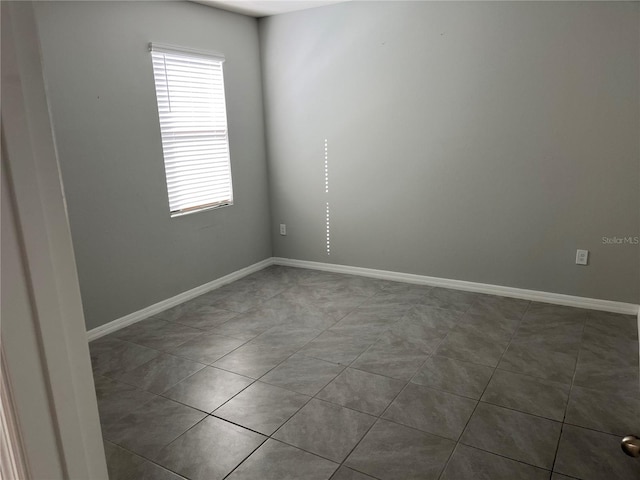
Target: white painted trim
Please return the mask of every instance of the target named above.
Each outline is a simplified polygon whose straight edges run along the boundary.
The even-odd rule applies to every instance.
[[[135,323],[208,292],[215,289],[263,269],[273,264],[273,257],[271,257],[231,273],[227,275],[164,300],[95,328],[87,332],[88,341],[94,340],[125,327]]]
[[[530,290],[472,282],[358,267],[275,257],[271,257],[264,260],[202,285],[95,328],[87,332],[88,341],[92,341],[194,298],[263,269],[271,265],[278,265],[362,276],[400,282],[442,287],[473,292],[489,294],[581,308],[627,314],[638,314],[639,330],[640,328],[640,310],[638,305],[626,303]]]
[[[4,351],[0,345],[0,465],[0,478],[5,479],[27,479],[32,478],[29,472],[25,457],[25,450],[22,437],[18,423],[15,402],[12,393],[8,370],[5,358]]]
[[[339,273],[356,275],[387,280],[440,287],[509,297],[595,310],[635,315],[639,313],[639,305],[628,303],[582,297],[495,285],[450,279],[359,267],[274,257],[273,264],[285,266],[304,268]]]
[[[107,480],[108,476],[88,346],[74,254],[49,111],[41,62],[40,42],[32,2],[1,2],[2,43],[1,110],[3,201],[2,231],[8,231],[9,249],[5,250],[4,234],[2,248],[2,324],[3,346],[29,471],[34,478]],[[6,263],[5,252],[13,257]],[[21,295],[14,297],[4,292]]]

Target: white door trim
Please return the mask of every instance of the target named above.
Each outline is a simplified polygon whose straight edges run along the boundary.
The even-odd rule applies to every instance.
[[[34,447],[34,433],[26,430],[32,415],[46,415],[56,431],[58,456],[66,478],[107,480],[107,472],[88,348],[78,280],[63,191],[45,89],[37,27],[32,2],[2,2],[2,131],[8,169],[4,171],[12,196],[11,200],[22,263],[26,274],[25,287],[29,291],[30,315],[18,321],[13,320],[11,334],[19,337],[20,322],[33,332],[37,341],[41,370],[32,376],[12,372],[22,367],[20,346],[6,350],[7,364],[16,396],[16,412],[20,426],[24,428],[25,457],[30,466],[43,454]],[[29,412],[23,393],[29,390],[28,382],[42,382],[48,392],[49,412]],[[11,338],[5,338],[7,348],[11,345]],[[59,475],[52,471],[50,479]],[[35,476],[37,470],[30,468]]]

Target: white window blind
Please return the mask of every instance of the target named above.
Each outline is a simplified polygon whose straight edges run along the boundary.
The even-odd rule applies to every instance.
[[[170,210],[172,216],[233,203],[233,195],[228,138],[223,71],[224,57],[150,44],[160,124]]]

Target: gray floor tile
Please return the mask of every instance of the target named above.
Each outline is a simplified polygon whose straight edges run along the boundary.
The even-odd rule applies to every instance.
[[[547,380],[500,370],[496,370],[482,397],[482,401],[559,421],[563,421],[566,406],[568,400],[570,387],[564,384]]]
[[[561,351],[557,351],[537,343],[527,343],[520,342],[514,339],[509,346],[501,360],[498,366],[499,369],[520,373],[536,377],[567,384],[571,384],[575,370],[577,358],[577,354],[568,353]]]
[[[369,414],[379,416],[403,388],[405,382],[383,376],[350,368],[347,368],[318,394],[318,398]]]
[[[412,383],[434,388],[464,396],[476,399],[480,398],[494,371],[492,367],[465,362],[446,357],[438,356],[432,356],[427,361],[411,380]]]
[[[445,338],[438,348],[436,354],[456,359],[493,367],[497,365],[501,357],[508,345],[510,339],[505,339],[497,340],[488,335],[481,333],[471,332],[458,327],[454,327]]]
[[[638,340],[638,328],[637,317],[633,315],[626,315],[607,312],[589,311],[587,313],[586,327],[596,333],[608,336],[620,337],[629,340]]]
[[[376,279],[352,275],[341,275],[339,279],[330,287],[337,291],[345,292],[351,295],[360,295],[372,297],[382,291],[381,281]]]
[[[265,309],[271,309],[277,312],[281,320],[281,324],[286,326],[313,328],[323,330],[330,327],[336,323],[338,319],[332,309],[328,309],[325,304],[320,306],[301,299],[296,299],[292,296],[287,296],[288,290],[267,301],[262,308]]]
[[[614,392],[603,392],[582,387],[574,386],[571,391],[565,422],[607,433],[624,436],[634,432],[640,432],[640,399],[627,395],[619,395]]]
[[[162,467],[109,442],[105,442],[105,454],[107,465],[109,480],[180,480],[184,478]]]
[[[231,294],[230,292],[222,290],[219,288],[217,288],[201,295],[191,300],[190,302],[196,305],[201,306],[211,306],[217,301]]]
[[[119,376],[141,365],[158,356],[162,352],[124,341],[111,336],[107,336],[92,342],[89,345],[92,367],[94,375]]]
[[[227,310],[239,313],[244,313],[262,306],[269,297],[257,296],[252,292],[240,291],[234,292],[230,291],[230,294],[213,303],[212,306],[218,309]]]
[[[276,325],[281,325],[283,322],[283,315],[275,309],[265,308],[259,308],[249,312],[240,314],[230,320],[215,327],[210,330],[211,333],[239,338],[245,340],[250,340]]]
[[[266,440],[266,437],[214,417],[209,416],[164,448],[155,458],[158,463],[192,480],[221,480]]]
[[[424,297],[422,303],[428,305],[456,311],[464,313],[470,308],[474,301],[478,299],[480,295],[475,293],[438,287],[434,287],[427,292]]]
[[[312,454],[274,440],[269,439],[232,473],[228,480],[296,480],[300,479],[311,480],[328,480],[339,465],[338,464]]]
[[[225,310],[221,310],[210,306],[200,306],[187,312],[174,320],[175,323],[179,323],[194,328],[205,330],[209,330],[223,323],[228,321],[237,316],[237,313]]]
[[[379,420],[346,460],[345,465],[383,480],[437,480],[455,446],[455,442],[387,421]]]
[[[375,480],[374,478],[346,467],[342,466],[336,472],[331,478],[331,480]]]
[[[195,374],[185,379],[165,392],[163,396],[208,413],[219,407],[225,402],[244,389],[252,383],[252,379],[212,367],[206,367]]]
[[[289,347],[272,348],[264,345],[255,344],[253,345],[244,345],[214,362],[214,366],[256,379],[261,377],[270,370],[290,356],[295,351]]]
[[[166,354],[162,354],[142,365],[122,375],[117,377],[118,380],[136,386],[140,388],[154,393],[161,394],[174,385],[198,371],[204,368],[204,364],[194,362],[184,358]]]
[[[256,344],[265,345],[271,347],[282,347],[287,346],[293,349],[299,349],[321,334],[322,330],[306,327],[286,325],[283,326],[279,325],[271,328],[253,339],[250,344]]]
[[[638,364],[634,361],[633,354],[638,354],[638,340],[631,337],[627,337],[617,334],[607,334],[601,333],[591,326],[585,325],[582,337],[582,348],[599,355],[607,359],[620,361],[629,364]],[[628,352],[624,357],[620,357],[620,352]]]
[[[637,342],[630,342],[626,341],[623,343],[628,344],[627,349],[621,346],[619,351],[605,345],[594,343],[583,343],[578,359],[574,380],[574,384],[580,386],[607,392],[611,391],[622,394],[628,394],[640,399],[640,375],[637,360]],[[625,351],[625,356],[619,353]],[[630,349],[632,353],[629,356]]]
[[[304,405],[309,401],[310,397],[277,387],[257,381],[215,411],[214,415],[269,436],[275,431]]]
[[[620,448],[620,437],[568,425],[564,425],[554,468],[556,472],[585,480],[637,480],[640,476],[640,462],[636,459],[625,455]]]
[[[299,351],[300,354],[339,364],[348,365],[352,362],[374,342],[372,341],[357,337],[341,335],[330,331],[326,331],[306,345]]]
[[[457,440],[464,429],[476,406],[477,401],[448,393],[413,384],[409,384],[388,408],[383,417],[401,424],[454,440]]]
[[[408,304],[413,305],[421,302],[425,292],[420,289],[406,289],[408,290],[395,292],[381,291],[369,299],[364,305],[371,306],[380,306],[394,304]]]
[[[343,335],[360,337],[362,340],[376,341],[379,336],[388,330],[391,325],[401,319],[412,307],[410,304],[391,304],[383,306],[370,306],[364,305],[359,307],[345,317],[331,328],[330,331]]]
[[[130,413],[141,405],[156,398],[156,395],[133,386],[104,377],[97,376],[94,379],[100,419],[102,425],[107,425]]]
[[[345,368],[339,365],[313,358],[300,355],[294,355],[262,377],[260,381],[303,394],[313,396],[338,375]]]
[[[210,364],[244,344],[246,342],[237,338],[213,334],[206,334],[184,343],[170,350],[171,354],[186,358],[198,362],[206,364]]]
[[[375,421],[374,417],[316,399],[313,399],[272,436],[277,439],[328,459],[341,463]]]
[[[517,299],[492,295],[480,295],[473,303],[467,313],[476,314],[486,314],[493,317],[500,317],[520,320],[525,313],[530,303],[528,300]]]
[[[144,324],[141,322],[131,327],[140,327],[136,331],[132,331],[124,337],[128,341],[151,348],[163,351],[167,351],[170,349],[204,334],[202,330],[189,327],[181,324],[165,321],[157,321],[152,323]]]
[[[306,305],[307,307],[312,306],[323,314],[332,318],[334,322],[341,319],[369,299],[369,296],[355,295],[343,292],[336,292],[332,290],[320,289],[302,285],[297,285],[283,292],[272,300],[279,298],[293,303]]]
[[[457,323],[456,330],[478,335],[485,336],[499,342],[509,341],[517,329],[520,321],[511,317],[504,317],[487,313],[472,313],[471,311],[460,317]]]
[[[425,353],[429,354],[433,352],[452,327],[460,320],[461,316],[458,312],[428,306],[418,305],[413,308],[400,320],[390,326],[389,331],[395,335],[414,345]]]
[[[159,397],[142,405],[138,409],[110,424],[103,429],[103,434],[106,440],[110,441],[147,458],[153,458],[161,449],[204,418],[207,414],[164,398]]]
[[[353,367],[374,373],[376,373],[401,380],[408,381],[424,363],[428,357],[423,351],[419,349],[413,344],[403,339],[392,334],[386,334],[359,357],[352,365]]]
[[[577,321],[570,318],[558,317],[542,317],[534,316],[526,317],[521,322],[513,341],[534,344],[547,348],[568,353],[577,353],[580,347],[580,343],[584,326],[582,321]]]
[[[460,440],[461,443],[550,470],[552,466],[561,429],[561,423],[481,402],[476,409]]]
[[[195,309],[199,307],[198,303],[188,301],[165,310],[151,317],[155,319],[160,319],[166,321],[173,321],[182,316],[190,311]]]
[[[439,336],[443,336],[460,321],[463,316],[460,312],[453,310],[426,305],[415,305],[403,318],[433,329],[437,332]]]
[[[464,445],[458,444],[449,462],[442,475],[440,480],[549,480],[549,471],[509,459]]]
[[[575,477],[571,477],[560,474],[554,472],[551,476],[551,480],[575,480]]]
[[[623,455],[619,447],[620,435],[638,431],[640,392],[636,317],[445,289],[288,267],[270,267],[90,343],[101,422],[106,442],[111,480],[178,479],[175,468],[190,478],[219,478],[236,469],[228,478],[296,478],[347,480],[418,478],[466,479],[548,479],[558,442],[563,414],[569,387],[575,377],[553,479],[639,478],[637,463]],[[141,384],[157,392],[180,379],[159,397],[140,388]],[[169,470],[153,463],[160,450]],[[443,472],[455,443],[443,437],[462,440]],[[199,364],[218,366],[191,372],[189,366]],[[259,446],[264,439],[258,432],[278,438]],[[186,405],[213,411],[212,418]],[[314,394],[323,387],[314,400],[293,390]],[[261,377],[277,386],[253,380]],[[347,456],[344,466],[336,470],[337,464]],[[376,421],[373,415],[390,416]],[[129,383],[114,380],[123,376]]]
[[[560,320],[564,322],[568,322],[584,324],[588,317],[590,310],[566,306],[537,302],[531,302],[522,320],[531,319],[535,319],[538,323],[548,321]]]

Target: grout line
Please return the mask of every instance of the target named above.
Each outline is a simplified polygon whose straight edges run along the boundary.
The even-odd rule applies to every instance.
[[[381,338],[384,335],[389,331],[389,327],[385,331],[378,335],[375,340],[351,361],[348,365],[329,362],[323,359],[317,359],[310,355],[305,355],[302,351],[307,345],[315,340],[324,333],[329,331],[353,312],[362,307],[366,307],[368,302],[370,302],[377,296],[392,293],[390,292],[385,292],[384,287],[379,287],[377,292],[374,294],[369,296],[356,306],[352,308],[348,309],[347,313],[346,313],[336,320],[334,319],[338,318],[327,314],[327,316],[335,320],[330,326],[323,328],[316,328],[319,332],[318,334],[309,340],[299,348],[291,353],[280,362],[256,379],[242,375],[243,376],[251,380],[251,383],[235,394],[210,412],[204,412],[191,406],[164,396],[164,393],[176,385],[169,386],[162,394],[157,394],[153,392],[148,392],[152,395],[170,400],[186,406],[204,414],[205,416],[195,424],[163,447],[165,448],[207,418],[208,415],[221,420],[256,433],[266,437],[265,442],[270,438],[285,444],[289,445],[287,442],[273,438],[273,436],[292,420],[292,418],[314,399],[321,401],[362,414],[369,415],[375,419],[371,425],[345,457],[342,462],[336,462],[330,459],[326,459],[334,463],[339,463],[338,470],[360,444],[369,433],[374,426],[381,420],[388,421],[395,424],[418,431],[422,433],[446,439],[452,442],[452,439],[421,430],[417,428],[399,423],[392,420],[384,419],[383,417],[390,407],[404,391],[408,388],[416,374],[420,372],[431,358],[436,355],[436,353],[451,332],[470,311],[477,300],[475,300],[469,305],[464,313],[461,312],[443,308],[445,310],[459,314],[459,318],[453,326],[449,328],[446,334],[440,339],[435,347],[431,351],[431,353],[427,354],[427,358],[408,380],[406,381],[404,385],[379,415],[373,415],[369,413],[360,411],[353,408],[348,407],[323,399],[317,397],[324,389],[328,385],[335,381],[335,379],[344,373],[347,368],[351,368],[371,374],[377,375],[392,379],[396,381],[405,381],[390,376],[374,372],[368,372],[359,368],[351,366],[361,357],[369,351]],[[311,396],[297,392],[294,393],[307,396],[308,397],[307,401],[288,417],[288,419],[281,424],[271,435],[266,435],[247,427],[217,416],[213,413],[218,409],[232,400],[248,388],[253,385],[270,372],[277,368],[288,360],[293,356],[298,354],[303,355],[307,358],[311,358],[333,364],[342,368],[342,370],[337,374],[319,390],[315,394]],[[517,333],[521,327],[522,321],[532,304],[532,302],[528,302],[527,307],[524,312],[519,318],[517,325],[512,334],[506,347],[503,351],[495,367],[488,367],[493,369],[492,374],[484,388],[480,398],[483,396],[496,373],[497,367],[508,349],[511,345]],[[474,409],[466,423],[457,441],[455,441],[455,445],[448,459],[440,473],[441,477],[450,462],[453,455],[459,445],[467,445],[459,441],[466,430],[478,406],[481,402],[479,399],[472,398],[476,403]],[[571,397],[569,394],[565,407],[562,422],[539,415],[523,412],[514,408],[497,405],[496,406],[517,412],[561,423],[561,432],[565,424],[566,416]],[[287,283],[287,287],[275,294],[265,300],[265,302],[277,297],[287,291],[298,286],[304,286],[312,290],[318,288],[311,285],[305,285],[300,283],[300,278],[296,278],[294,282]],[[570,395],[574,387],[574,382],[579,359],[579,355],[582,350],[582,337],[585,328],[586,322],[583,321],[583,327],[581,335],[581,340],[580,344],[581,346],[576,357],[576,361],[574,366],[574,370],[570,387]],[[273,327],[279,325],[275,325],[239,345],[216,360],[217,361],[232,353],[236,350],[250,343]],[[121,341],[161,352],[161,354],[166,354],[182,358],[187,358],[155,348],[150,347],[116,337],[120,341]],[[219,325],[236,320],[238,316],[245,315],[263,306],[262,304],[254,307],[243,313],[235,312],[236,316]],[[253,450],[227,475],[230,475],[254,453],[259,448],[265,443],[263,442]],[[421,386],[423,387],[466,398],[470,398],[463,395],[460,395],[454,392],[448,392],[444,390],[426,385]],[[442,307],[415,302],[411,306],[407,312],[419,306],[424,306],[434,308],[440,308]],[[157,319],[165,323],[178,324],[192,329],[195,328],[173,320]],[[510,460],[529,465],[528,463],[488,451],[490,454],[506,458]],[[201,330],[202,334],[195,338],[200,338],[205,335],[213,334],[220,335],[220,334],[211,331],[196,329],[197,330]],[[240,375],[238,373],[210,364],[202,364],[208,366],[232,373],[236,375]],[[553,464],[552,469],[555,467],[555,463],[559,446],[559,437]],[[578,427],[583,428],[610,435],[614,435],[607,432],[601,432],[597,430],[586,427],[580,427],[578,424]],[[176,383],[177,384],[183,381],[202,370],[201,369],[193,373]],[[453,358],[455,361],[459,361],[465,363],[471,363],[475,365],[481,365],[474,362],[470,362]],[[151,462],[167,470],[172,471],[164,466],[157,464],[152,459],[147,459]],[[105,377],[126,384],[117,378],[113,378],[107,375],[102,375]],[[294,391],[279,385],[275,385],[275,387],[284,389],[290,391]],[[303,304],[310,306],[316,306],[317,304],[313,302]],[[307,452],[321,458],[326,458],[313,452]],[[487,451],[471,445],[469,447],[483,451]],[[130,452],[134,455],[136,455],[146,459],[147,458],[134,452]],[[291,445],[293,447],[305,451],[307,451],[295,445]],[[186,360],[196,363],[201,363],[188,358]],[[178,345],[179,346],[192,340],[192,338]],[[496,405],[490,402],[482,401],[483,403],[494,405]],[[231,338],[236,338],[229,335],[221,335]],[[390,323],[396,321],[391,318]],[[117,446],[120,448],[127,449],[119,445]],[[542,467],[531,465],[537,468],[542,468]],[[428,292],[425,292],[424,296],[428,295]],[[538,377],[527,375],[537,379]],[[433,288],[428,287],[428,291]],[[502,371],[509,371],[507,370],[499,369]],[[200,308],[207,305],[201,305]],[[261,271],[256,273],[264,272],[264,270]],[[312,329],[316,327],[308,327]],[[351,335],[343,335],[347,337]],[[405,313],[401,318],[404,318]],[[518,373],[522,375],[520,372],[513,372]],[[445,355],[442,356],[449,358]],[[263,278],[261,281],[265,281]],[[353,295],[357,295],[355,292]],[[486,367],[488,365],[482,365]],[[353,470],[357,471],[359,470],[353,469]],[[267,344],[266,346],[271,346]]]
[[[522,320],[526,314],[532,302],[529,302],[526,309],[520,316],[518,324],[514,330],[508,343],[497,362],[496,363],[496,367],[493,368],[493,371],[479,398],[481,399],[484,395],[495,374],[497,367],[511,344],[520,326]],[[461,444],[460,440],[464,434],[480,403],[479,399],[474,408],[456,442],[456,447],[452,451],[448,459],[438,477],[439,480],[446,470],[453,456],[453,454],[458,444]],[[467,313],[471,310],[471,306],[467,312]]]
[[[566,416],[569,406],[571,399],[571,395],[573,391],[574,382],[577,372],[577,368],[580,356],[580,352],[582,351],[582,341],[584,333],[586,326],[586,317],[583,323],[582,330],[580,336],[580,347],[576,356],[575,364],[568,396],[564,411],[563,418],[556,448],[552,465],[552,472],[555,468],[558,455],[560,444],[561,439],[564,432]]]

